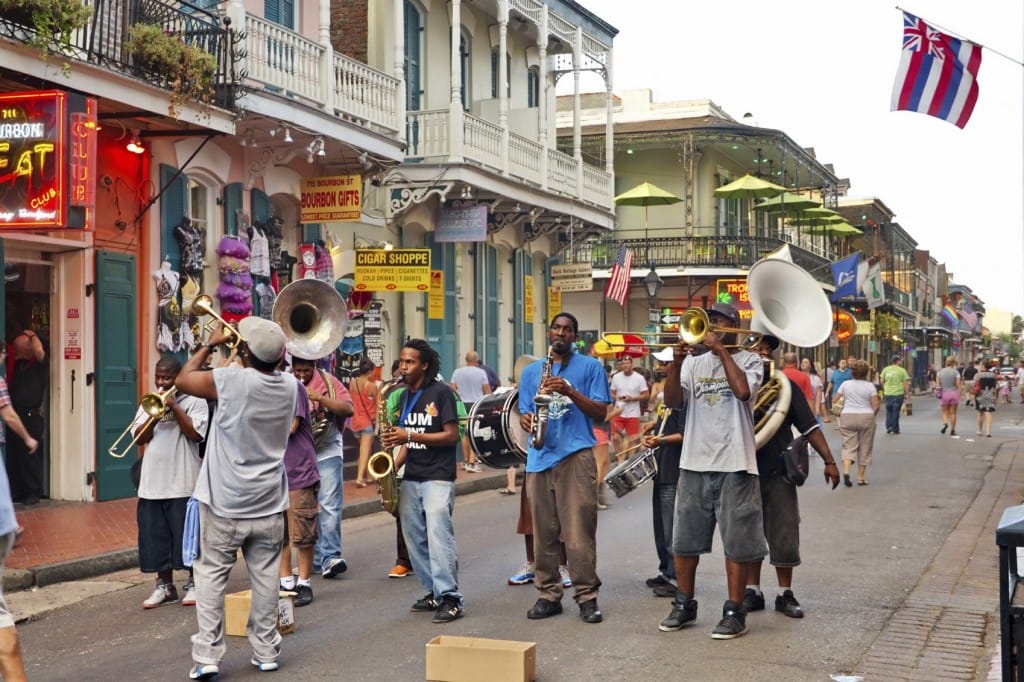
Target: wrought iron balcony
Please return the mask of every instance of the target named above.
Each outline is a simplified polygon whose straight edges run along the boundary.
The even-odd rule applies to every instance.
[[[735,237],[680,237],[618,240],[612,239],[586,241],[574,244],[571,250],[562,251],[562,262],[591,262],[595,268],[611,268],[620,245],[624,245],[632,251],[634,263],[637,267],[676,268],[705,267],[747,269],[755,262],[788,242],[776,238],[739,236]],[[820,281],[832,283],[830,260],[790,243],[790,253],[795,263],[809,272]]]
[[[213,77],[213,96],[209,104],[229,110],[234,107],[237,86],[234,71],[234,33],[221,18],[205,9],[180,0],[92,0],[92,17],[88,25],[74,33],[70,45],[53,41],[50,46],[49,60],[77,60],[130,75],[169,91],[180,88],[180,74],[170,69],[163,72],[134,63],[128,48],[131,27],[136,24],[154,25],[188,45],[210,54],[216,65]],[[35,40],[35,28],[29,20],[4,15],[0,20],[0,36],[19,42],[27,43]]]

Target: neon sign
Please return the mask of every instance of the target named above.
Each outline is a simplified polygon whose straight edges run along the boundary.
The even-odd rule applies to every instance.
[[[53,90],[0,94],[0,231],[34,229],[88,229],[92,227],[92,214],[95,201],[96,113],[96,100]]]

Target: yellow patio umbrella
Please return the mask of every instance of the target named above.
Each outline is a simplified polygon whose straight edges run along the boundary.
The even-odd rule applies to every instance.
[[[760,178],[747,174],[738,179],[714,190],[713,195],[718,198],[741,199],[761,199],[774,197],[782,194],[786,191],[784,187]]]
[[[642,206],[644,211],[645,235],[647,230],[648,218],[648,207],[653,206],[662,206],[680,203],[682,199],[659,187],[646,181],[615,197],[613,202],[618,206]]]

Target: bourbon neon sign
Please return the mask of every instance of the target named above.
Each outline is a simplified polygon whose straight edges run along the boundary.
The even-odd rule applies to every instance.
[[[60,91],[36,91],[32,92],[0,94],[0,230],[91,228],[95,198],[94,174],[96,151],[96,101]]]

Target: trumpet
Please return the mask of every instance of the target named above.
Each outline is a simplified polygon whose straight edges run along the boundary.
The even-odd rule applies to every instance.
[[[167,400],[176,393],[177,389],[173,386],[162,393],[149,392],[143,395],[140,401],[140,407],[149,417],[136,434],[119,454],[118,447],[121,442],[132,430],[133,422],[129,424],[109,449],[109,454],[115,458],[123,458],[138,441],[143,433],[164,416],[167,410]]]
[[[743,343],[727,344],[722,345],[727,348],[743,348],[749,350],[756,347],[760,344],[763,334],[755,331],[748,332],[740,328],[736,328],[712,325],[707,312],[701,308],[689,308],[684,313],[679,323],[681,340],[690,345],[700,344],[708,332],[713,332],[717,334],[745,334]]]
[[[232,337],[225,345],[234,351],[244,340],[236,328],[229,324],[218,314],[213,309],[213,300],[211,296],[206,294],[202,294],[195,299],[191,307],[191,312],[198,317],[206,315],[210,316],[214,319],[206,324],[203,328],[208,331],[212,331],[212,326],[214,322],[219,322],[223,325],[225,332]]]

